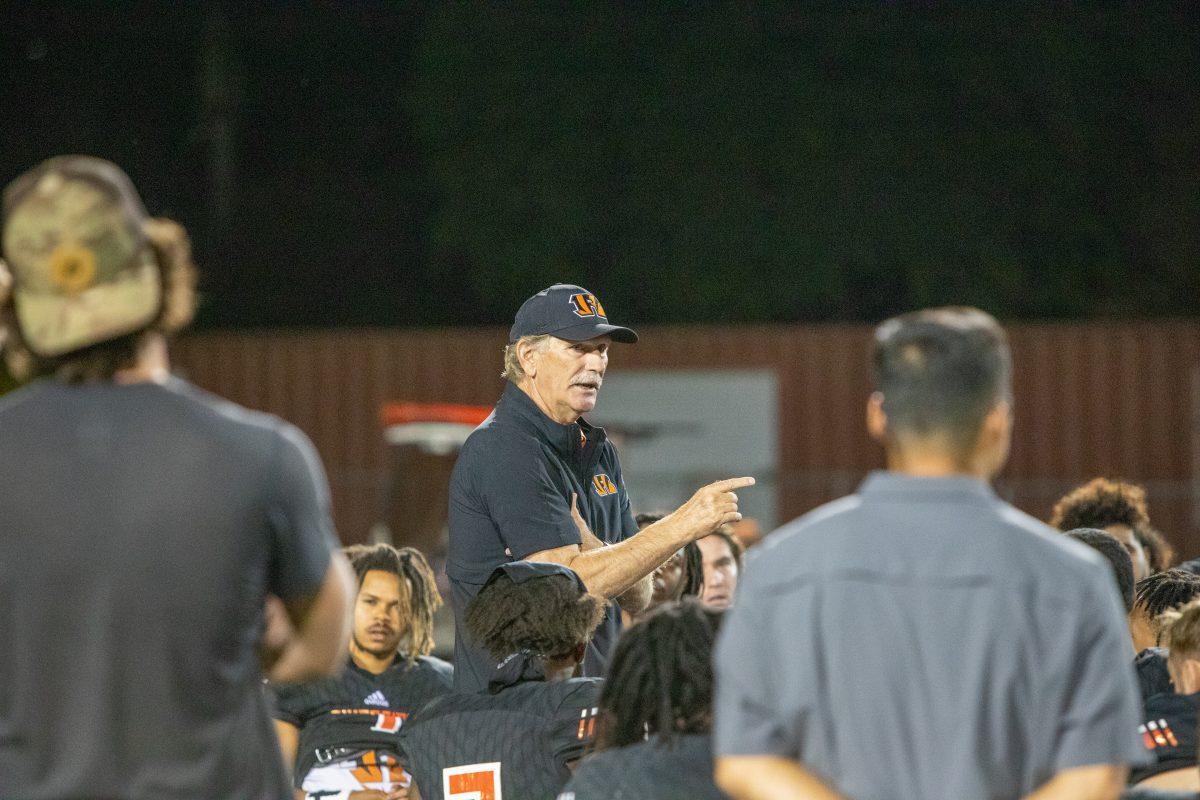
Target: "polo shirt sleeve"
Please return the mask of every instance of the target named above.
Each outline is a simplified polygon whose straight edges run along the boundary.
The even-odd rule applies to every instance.
[[[793,654],[796,660],[784,662],[777,648],[779,641],[773,636],[768,608],[771,597],[757,587],[744,583],[739,589],[737,600],[722,625],[715,655],[716,684],[714,734],[714,754],[719,756],[748,755],[772,755],[793,758],[799,753],[798,732],[786,719],[781,696],[775,690],[779,683],[781,670],[787,669],[787,681],[796,680],[805,670],[800,663],[804,653]]]
[[[520,560],[540,551],[581,544],[581,537],[570,513],[570,497],[564,495],[551,478],[548,465],[539,452],[526,451],[508,454],[489,462],[479,478],[477,485],[491,519],[513,560]]]
[[[1100,575],[1098,566],[1096,574],[1104,579],[1102,586],[1098,579],[1087,582],[1078,614],[1078,631],[1073,641],[1076,667],[1073,674],[1053,676],[1064,682],[1063,702],[1053,766],[1055,773],[1078,767],[1102,764],[1142,764],[1149,761],[1136,731],[1141,716],[1138,689],[1129,653],[1129,638],[1116,592],[1110,589],[1111,579],[1107,574]]]
[[[318,591],[330,562],[331,553],[338,544],[332,519],[329,487],[317,453],[308,438],[297,428],[285,424],[280,426],[275,441],[271,467],[266,479],[268,483],[266,516],[271,539],[271,556],[268,582],[270,591],[286,601],[309,598]]]

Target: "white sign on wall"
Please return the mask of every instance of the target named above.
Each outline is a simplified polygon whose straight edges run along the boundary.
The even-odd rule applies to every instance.
[[[776,527],[776,474],[778,462],[778,383],[773,370],[616,370],[606,375],[595,412],[587,415],[588,421],[605,427],[618,446],[625,478],[635,511],[670,511],[691,496],[696,489],[711,480],[748,475],[756,477],[756,486],[738,492],[743,516],[756,518],[765,532]]]

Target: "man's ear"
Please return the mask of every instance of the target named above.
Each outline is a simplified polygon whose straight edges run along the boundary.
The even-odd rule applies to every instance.
[[[518,360],[525,375],[531,378],[536,376],[536,360],[537,347],[532,343],[528,341],[519,341],[517,344],[517,354]]]
[[[883,409],[884,396],[879,392],[873,392],[868,400],[866,411],[866,422],[869,435],[876,441],[882,444],[886,441],[887,431],[887,416]]]
[[[586,643],[580,643],[574,648],[573,655],[575,663],[578,664],[583,661],[586,653],[587,645]]]

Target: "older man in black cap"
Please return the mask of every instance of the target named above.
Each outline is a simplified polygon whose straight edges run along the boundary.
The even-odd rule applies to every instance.
[[[735,490],[753,484],[753,478],[735,478],[703,487],[677,510],[639,533],[630,508],[617,453],[603,429],[590,425],[582,416],[593,409],[607,369],[610,343],[636,343],[636,332],[610,323],[596,295],[577,285],[557,284],[530,297],[519,309],[506,347],[504,376],[509,382],[493,414],[467,439],[452,476],[450,489],[448,573],[456,622],[455,679],[458,691],[485,689],[495,662],[486,651],[471,641],[462,623],[465,608],[498,565],[517,560],[562,564],[577,572],[593,595],[616,601],[635,614],[645,606],[650,594],[649,575],[681,547],[740,517]],[[581,667],[583,676],[598,676],[621,624],[615,604],[610,602]]]

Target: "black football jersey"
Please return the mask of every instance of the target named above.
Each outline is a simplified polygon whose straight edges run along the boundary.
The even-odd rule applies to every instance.
[[[1135,767],[1131,772],[1130,783],[1137,783],[1151,776],[1178,769],[1195,769],[1197,762],[1197,724],[1200,717],[1200,694],[1184,695],[1169,693],[1161,693],[1145,700],[1145,715],[1138,729],[1146,750],[1154,755],[1154,764]]]
[[[713,762],[711,737],[707,735],[686,735],[665,743],[657,738],[623,747],[606,750],[585,758],[560,794],[558,800],[728,800],[728,796],[719,790],[713,781]]]
[[[436,698],[403,727],[400,741],[403,759],[418,786],[422,800],[455,800],[503,798],[519,800],[553,800],[570,775],[567,763],[579,758],[594,738],[600,678],[577,678],[564,681],[525,681],[503,689],[497,693],[453,694]]]
[[[294,782],[299,787],[314,764],[338,760],[353,751],[380,750],[398,755],[398,735],[404,722],[427,701],[451,691],[454,672],[449,664],[436,658],[420,657],[414,665],[400,659],[385,672],[376,675],[360,668],[351,661],[338,676],[305,683],[274,686],[276,718],[300,728],[300,734]]]

